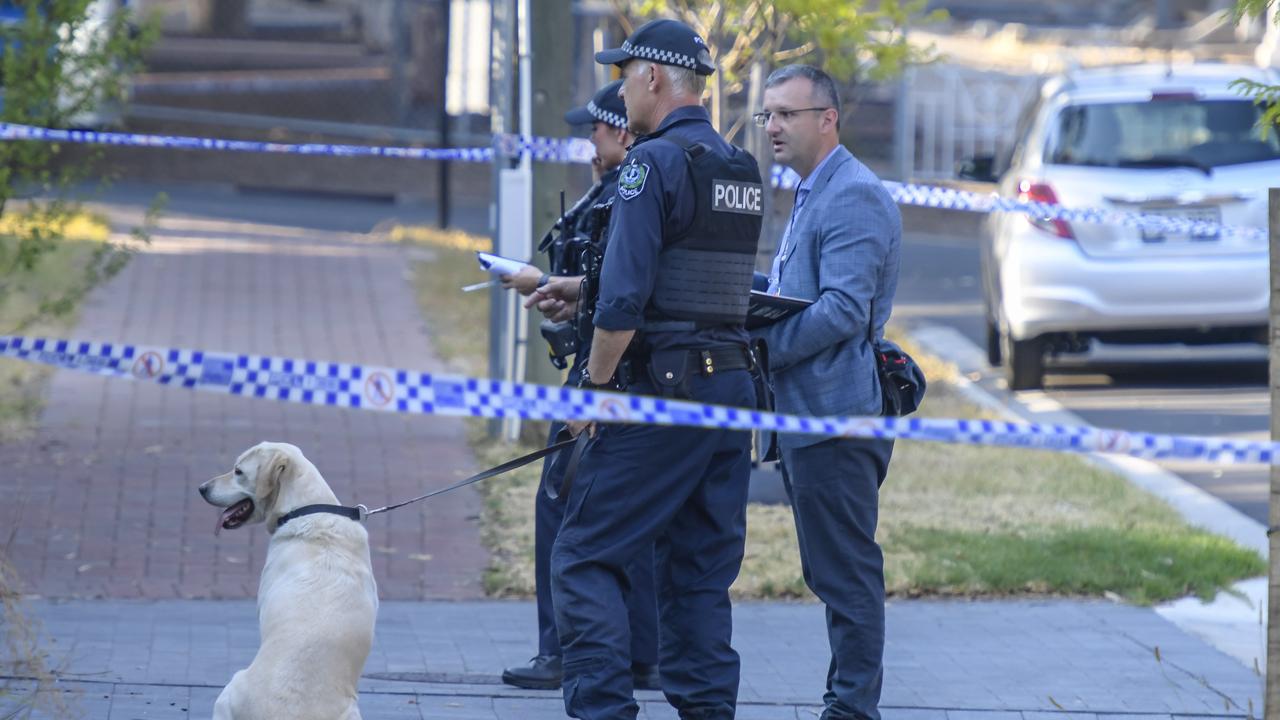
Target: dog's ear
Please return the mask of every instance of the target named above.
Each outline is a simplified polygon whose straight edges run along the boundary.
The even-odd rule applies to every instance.
[[[290,471],[293,464],[292,460],[285,452],[275,451],[268,459],[266,463],[260,465],[256,479],[255,496],[264,514],[274,506],[279,496],[282,484],[286,476]]]

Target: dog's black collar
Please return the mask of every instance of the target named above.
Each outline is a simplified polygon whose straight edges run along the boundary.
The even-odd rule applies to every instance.
[[[301,507],[281,516],[276,523],[277,530],[282,527],[290,520],[307,515],[323,513],[339,515],[358,522],[362,520],[367,511],[363,506],[352,507],[324,504],[315,504]]]

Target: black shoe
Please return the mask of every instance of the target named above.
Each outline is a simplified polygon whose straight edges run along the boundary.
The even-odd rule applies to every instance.
[[[561,655],[539,655],[532,658],[527,665],[505,669],[501,677],[504,683],[514,686],[527,689],[553,690],[561,688],[563,675]]]
[[[657,664],[633,663],[632,668],[634,689],[643,690],[661,690],[661,685]]]

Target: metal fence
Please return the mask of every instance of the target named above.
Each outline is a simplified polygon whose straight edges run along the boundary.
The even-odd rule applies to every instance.
[[[945,65],[928,65],[909,69],[900,80],[898,97],[899,109],[897,114],[895,172],[900,179],[942,179],[955,177],[956,163],[972,155],[998,153],[1009,149],[1020,110],[1034,97],[1041,82],[1038,75],[1016,75]]]

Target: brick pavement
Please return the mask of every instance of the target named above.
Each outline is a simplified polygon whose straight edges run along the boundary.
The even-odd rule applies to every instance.
[[[48,597],[175,598],[244,598],[254,596],[269,537],[260,525],[213,536],[217,512],[197,497],[196,486],[228,468],[240,451],[261,440],[288,441],[300,446],[344,502],[376,506],[416,495],[475,471],[461,420],[412,418],[223,396],[60,371],[53,376],[37,433],[28,441],[1,446],[0,528],[17,527],[11,557],[29,592]],[[214,195],[178,190],[150,246],[134,258],[121,275],[89,297],[72,338],[211,349],[440,370],[410,288],[403,250],[346,230],[368,229],[397,209],[391,205],[335,199]],[[385,599],[482,597],[481,577],[488,558],[478,538],[479,498],[471,488],[380,517],[369,523],[374,570]],[[137,212],[124,204],[105,206],[117,220]],[[227,220],[236,213],[256,220]]]
[[[1260,717],[1262,681],[1250,670],[1162,619],[1152,610],[1096,601],[892,602],[887,607],[886,675],[882,706],[884,720],[1155,720]],[[216,694],[234,671],[247,665],[257,647],[256,609],[251,601],[114,601],[30,602],[29,613],[41,619],[52,664],[62,667],[65,687],[84,691],[77,699],[86,717],[107,720],[150,718],[208,718]],[[375,644],[362,679],[360,706],[365,719],[427,718],[540,720],[565,717],[558,693],[520,690],[502,685],[497,677],[503,667],[525,660],[535,643],[534,606],[529,602],[386,602],[380,609]],[[816,718],[827,661],[823,610],[820,605],[795,603],[740,603],[735,606],[735,645],[742,657],[739,719]],[[644,718],[675,718],[658,692],[640,692]]]

